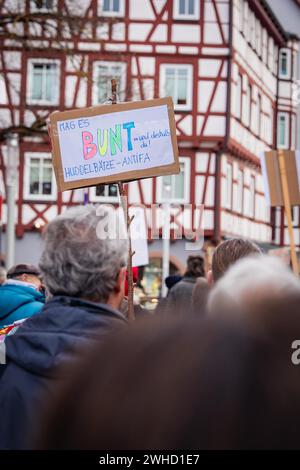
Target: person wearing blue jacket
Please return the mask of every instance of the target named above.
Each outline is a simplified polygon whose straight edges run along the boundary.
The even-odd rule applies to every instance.
[[[40,312],[45,302],[45,297],[39,271],[35,266],[26,264],[20,264],[12,267],[7,273],[7,280],[4,284],[0,286],[0,327],[10,325],[19,320],[22,320],[32,316]]]

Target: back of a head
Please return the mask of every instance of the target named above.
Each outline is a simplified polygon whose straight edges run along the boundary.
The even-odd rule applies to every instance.
[[[105,302],[115,287],[120,269],[126,265],[127,259],[127,249],[128,243],[125,235],[119,232],[120,228],[118,216],[112,207],[87,205],[67,210],[48,224],[45,236],[45,247],[40,262],[40,267],[46,287],[52,295],[62,295],[80,297],[99,302]]]
[[[7,279],[15,279],[23,275],[24,274],[35,276],[39,278],[41,275],[40,271],[36,266],[29,264],[22,263],[24,264],[18,264],[11,267],[7,272]]]
[[[268,313],[271,304],[284,298],[289,298],[289,296],[300,295],[300,281],[292,272],[289,267],[286,266],[277,258],[265,255],[261,255],[252,258],[242,259],[236,262],[215,285],[210,294],[208,302],[208,310],[210,315],[219,317],[235,319],[260,324],[264,321],[263,317],[254,313],[263,310]]]
[[[98,346],[74,372],[70,382],[65,384],[47,410],[36,433],[38,437],[35,447],[39,449],[90,449],[119,450],[190,449],[299,448],[300,401],[300,374],[291,362],[291,340],[296,333],[300,338],[300,322],[296,314],[293,321],[289,320],[283,335],[281,325],[259,338],[253,337],[238,327],[228,323],[212,322],[208,319],[196,321],[149,322],[135,325],[128,331],[119,333],[103,346]]]
[[[140,449],[187,449],[214,446],[227,447],[229,440],[237,437],[219,433],[217,429],[223,429],[223,425],[237,418],[238,382],[242,383],[244,378],[242,360],[247,343],[227,327],[221,327],[206,320],[184,321],[174,320],[170,322],[153,321],[133,325],[127,333],[114,336],[104,347],[97,348],[76,371],[72,380],[47,410],[39,430],[37,447],[44,449],[121,449],[125,450]],[[234,365],[233,373],[225,368]],[[217,426],[217,422],[223,422],[222,428]]]
[[[194,278],[201,277],[205,277],[204,260],[202,256],[198,256],[194,255],[196,256],[189,256],[187,262],[187,268],[185,274],[185,276]]]
[[[233,264],[238,260],[245,257],[253,255],[262,253],[259,247],[254,243],[249,240],[236,238],[224,241],[218,245],[213,254],[212,261],[212,273],[214,282],[218,281],[232,264]]]

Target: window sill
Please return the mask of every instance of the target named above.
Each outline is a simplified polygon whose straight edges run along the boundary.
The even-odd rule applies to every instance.
[[[173,22],[176,23],[182,23],[180,22],[188,23],[195,22],[193,23],[198,23],[200,21],[200,17],[184,17],[178,16],[174,17],[173,15]]]
[[[119,203],[119,199],[118,197],[114,197],[96,196],[89,196],[89,201],[92,203],[98,203],[96,202],[103,203],[108,203],[115,204]]]
[[[190,202],[189,200],[185,199],[186,200],[175,199],[171,199],[163,200],[159,198],[158,197],[156,202],[159,204],[168,204],[172,205],[173,204],[189,204]]]
[[[101,17],[105,18],[109,18],[111,17],[118,18],[124,18],[125,16],[123,12],[100,12],[100,19]]]
[[[193,109],[189,107],[188,109],[186,108],[179,108],[175,106],[174,107],[174,111],[177,112],[191,112],[192,110]]]
[[[53,107],[55,106],[59,106],[59,102],[51,102],[39,100],[35,101],[36,100],[32,100],[28,99],[30,100],[26,100],[26,104],[32,106],[49,106]]]
[[[23,202],[27,201],[30,202],[34,202],[40,201],[47,202],[53,202],[57,200],[57,196],[56,194],[50,195],[43,195],[39,194],[33,195],[25,194],[23,200],[24,198]]]

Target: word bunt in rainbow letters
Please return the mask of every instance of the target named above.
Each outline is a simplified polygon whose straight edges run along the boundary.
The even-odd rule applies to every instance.
[[[102,106],[95,108],[54,113],[51,117],[53,153],[53,158],[55,173],[59,189],[63,190],[111,182],[178,173],[179,167],[177,142],[172,100],[168,98],[149,101],[142,107],[143,102],[137,103],[126,103],[122,105],[115,105],[111,108]]]

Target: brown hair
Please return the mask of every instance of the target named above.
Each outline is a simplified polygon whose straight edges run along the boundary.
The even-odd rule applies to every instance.
[[[218,245],[213,254],[212,263],[212,270],[213,278],[215,282],[222,277],[222,276],[227,270],[231,265],[241,258],[256,254],[261,254],[262,252],[260,248],[254,243],[250,241],[245,239],[236,238],[224,241]]]
[[[184,276],[196,278],[199,277],[205,277],[204,260],[202,256],[189,256],[187,262],[187,269]]]

